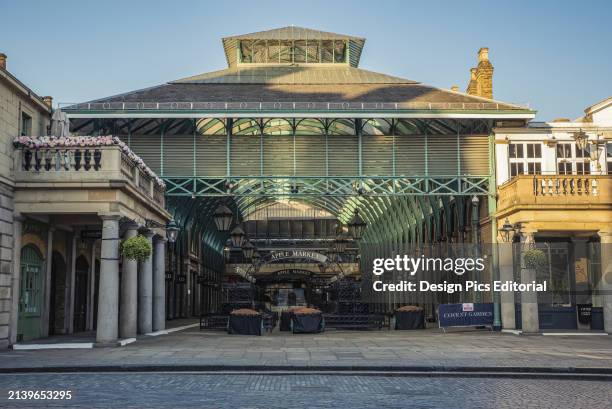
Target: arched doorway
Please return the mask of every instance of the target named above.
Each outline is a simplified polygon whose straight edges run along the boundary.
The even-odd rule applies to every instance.
[[[43,258],[36,246],[28,245],[22,248],[20,257],[21,269],[21,279],[19,305],[18,332],[17,341],[23,341],[39,338],[41,334],[41,319],[44,288]]]
[[[89,264],[84,256],[80,255],[76,260],[75,267],[75,292],[74,309],[73,326],[74,332],[81,332],[86,330],[87,316],[87,303]]]
[[[52,255],[51,274],[51,291],[49,311],[49,335],[64,333],[66,332],[65,323],[66,280],[66,264],[64,259],[60,253],[53,251]]]

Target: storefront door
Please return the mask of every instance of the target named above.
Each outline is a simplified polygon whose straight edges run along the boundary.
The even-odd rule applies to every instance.
[[[32,246],[25,246],[21,252],[21,280],[19,306],[18,331],[18,341],[25,341],[38,338],[42,335],[40,331],[44,287],[43,284],[43,260],[38,250]]]

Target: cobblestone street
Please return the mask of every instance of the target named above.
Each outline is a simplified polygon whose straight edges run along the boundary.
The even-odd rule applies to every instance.
[[[104,408],[112,407],[133,408],[174,408],[178,407],[271,409],[276,408],[448,408],[587,408],[591,409],[608,408],[612,406],[612,390],[610,382],[564,380],[439,378],[432,378],[307,375],[276,376],[272,375],[211,375],[172,373],[160,373],[152,374],[132,373],[128,374],[34,374],[0,375],[1,393],[0,406],[6,408],[69,407]],[[71,390],[73,398],[69,401],[20,401],[7,399],[7,390]]]
[[[335,367],[358,366],[407,367],[424,366],[447,367],[452,366],[469,367],[612,368],[612,336],[520,336],[484,331],[473,331],[442,333],[437,330],[411,331],[330,331],[319,334],[291,334],[275,332],[261,337],[233,335],[218,331],[199,331],[196,327],[183,331],[156,337],[142,337],[136,342],[123,347],[68,350],[57,349],[28,351],[22,350],[0,352],[0,368],[81,367],[108,365],[147,365],[276,366],[331,366]]]

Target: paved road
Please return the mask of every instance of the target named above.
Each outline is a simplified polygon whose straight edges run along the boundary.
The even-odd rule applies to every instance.
[[[584,408],[595,409],[612,407],[612,383],[597,381],[513,379],[399,377],[312,375],[218,375],[177,373],[93,373],[89,374],[42,374],[0,375],[0,408],[71,407],[104,408],[175,408],[179,407],[267,409],[280,408],[443,408]],[[72,390],[73,399],[69,401],[25,401],[7,400],[7,390]]]
[[[0,368],[29,367],[123,365],[201,365],[308,366],[437,366],[502,367],[524,366],[531,367],[595,367],[612,368],[612,336],[517,336],[486,331],[457,332],[444,334],[436,330],[412,331],[330,331],[320,334],[292,334],[275,332],[271,335],[261,336],[229,335],[225,332],[189,330],[156,337],[140,337],[138,341],[122,348],[101,348],[74,350],[0,351]]]

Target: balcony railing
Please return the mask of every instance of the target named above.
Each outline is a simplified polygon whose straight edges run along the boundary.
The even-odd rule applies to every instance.
[[[535,195],[591,195],[596,196],[599,192],[599,180],[600,176],[584,175],[533,175],[533,187]]]
[[[15,180],[18,183],[41,184],[49,183],[58,188],[64,187],[74,187],[76,183],[86,189],[88,185],[95,187],[107,185],[111,182],[120,181],[126,182],[157,205],[164,208],[164,201],[165,189],[143,170],[118,146],[73,147],[58,147],[16,148],[14,160]]]

